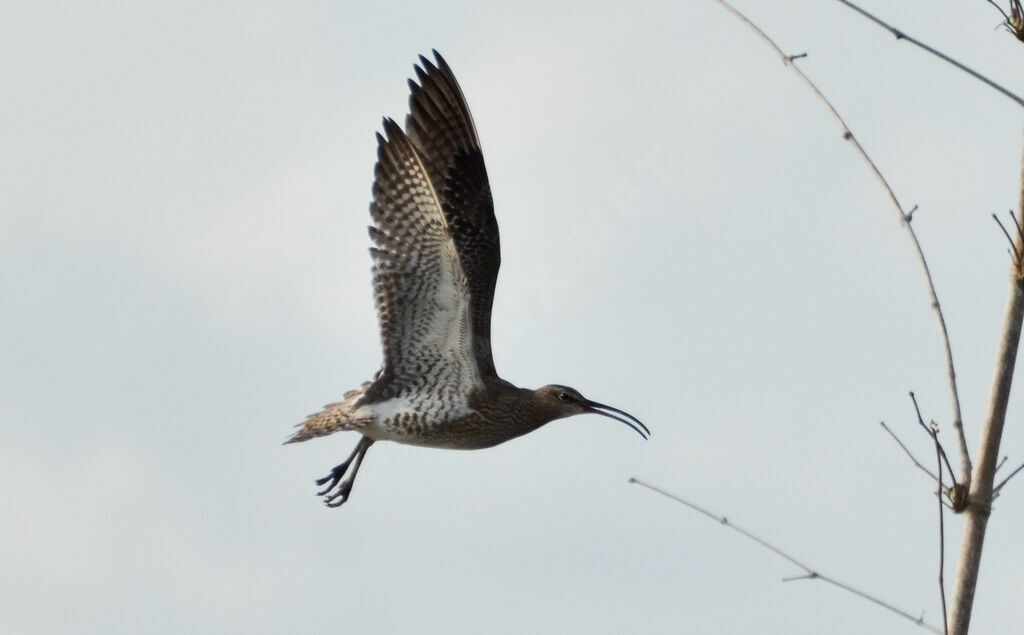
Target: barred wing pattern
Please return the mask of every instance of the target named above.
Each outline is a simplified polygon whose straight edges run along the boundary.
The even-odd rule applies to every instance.
[[[474,352],[481,375],[495,375],[490,342],[491,309],[500,262],[499,232],[494,214],[492,198],[482,152],[470,111],[460,88],[448,64],[435,49],[436,65],[422,56],[415,70],[419,84],[410,79],[410,113],[406,121],[406,133],[416,149],[435,188],[449,229],[452,235],[468,285]]]
[[[392,119],[384,119],[386,138],[378,134],[378,157],[370,212],[375,225],[371,227],[374,291],[384,352],[384,363],[378,378],[368,392],[373,400],[416,394],[428,394],[440,399],[465,397],[481,380],[473,353],[469,294],[463,268],[434,187],[416,149],[399,126]]]

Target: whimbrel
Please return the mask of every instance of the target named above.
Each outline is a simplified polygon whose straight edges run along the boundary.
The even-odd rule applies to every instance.
[[[647,438],[649,431],[638,419],[619,409],[586,399],[577,390],[557,384],[531,390],[517,387],[497,376],[491,353],[490,323],[493,296],[500,262],[499,233],[479,139],[464,97],[447,62],[434,50],[435,63],[420,55],[415,81],[410,79],[410,110],[404,131],[390,118],[383,119],[384,136],[377,134],[378,156],[370,206],[374,293],[383,349],[383,365],[373,379],[306,420],[286,444],[345,430],[357,431],[363,436],[347,460],[317,481],[327,506],[338,507],[347,500],[366,451],[379,439],[436,448],[475,449],[491,447],[530,432],[553,420],[589,412],[616,419]]]

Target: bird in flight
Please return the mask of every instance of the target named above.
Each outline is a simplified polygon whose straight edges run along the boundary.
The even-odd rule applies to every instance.
[[[621,410],[590,400],[568,386],[550,385],[534,390],[517,387],[498,376],[492,359],[490,325],[493,296],[500,262],[499,233],[480,143],[466,100],[448,64],[435,49],[433,62],[420,55],[415,81],[410,79],[410,110],[404,130],[390,118],[383,119],[384,135],[377,133],[378,155],[370,205],[373,290],[383,346],[383,364],[373,379],[304,421],[286,443],[298,442],[348,429],[363,435],[351,455],[317,483],[326,504],[334,508],[346,502],[366,452],[376,441],[385,440],[427,447],[455,449],[478,449],[494,446],[530,432],[553,420],[580,414],[599,414],[623,422],[646,439],[650,431],[641,421]]]

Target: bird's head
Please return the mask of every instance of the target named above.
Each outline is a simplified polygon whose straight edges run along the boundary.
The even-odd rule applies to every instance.
[[[592,413],[608,417],[624,423],[646,439],[650,433],[647,427],[640,421],[628,413],[619,409],[586,399],[575,389],[560,385],[548,385],[534,391],[534,398],[543,411],[550,416],[550,420],[558,419],[580,414]]]

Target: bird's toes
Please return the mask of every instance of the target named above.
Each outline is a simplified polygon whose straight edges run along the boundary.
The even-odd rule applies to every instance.
[[[328,507],[338,507],[345,503],[347,500],[351,491],[352,485],[352,481],[346,481],[340,485],[335,493],[325,497],[324,502]]]
[[[321,491],[317,495],[324,495],[336,486],[346,473],[349,464],[347,462],[332,469],[332,471],[326,476],[315,481],[318,486],[328,485]]]
[[[316,485],[322,486],[330,481],[336,482],[337,478],[333,473],[321,478],[315,480]],[[333,488],[333,482],[332,485]]]
[[[317,492],[317,496],[323,496],[335,488],[342,476],[341,474],[333,474],[317,480],[315,484],[322,486],[328,484],[323,489]]]

